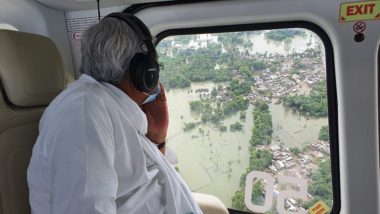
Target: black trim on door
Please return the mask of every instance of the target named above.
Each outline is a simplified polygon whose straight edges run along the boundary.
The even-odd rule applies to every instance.
[[[229,1],[227,0],[179,0],[175,1],[168,1],[152,2],[136,4],[134,4],[125,9],[123,12],[133,14],[138,12],[146,8],[156,7],[161,6],[166,6],[183,4],[187,4],[202,3],[206,2],[225,1]]]

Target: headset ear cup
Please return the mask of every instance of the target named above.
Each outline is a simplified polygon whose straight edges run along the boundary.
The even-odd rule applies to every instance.
[[[137,90],[144,92],[148,92],[155,88],[157,86],[159,77],[159,68],[156,62],[146,55],[147,54],[142,53],[138,53],[132,58],[130,66],[130,75],[132,82]]]
[[[145,91],[143,85],[141,81],[142,80],[141,75],[142,72],[140,72],[141,70],[139,67],[141,60],[142,54],[140,53],[136,53],[138,54],[135,54],[130,63],[129,70],[130,70],[129,72],[131,80],[136,89],[137,89],[140,91]]]
[[[157,85],[159,80],[159,67],[157,63],[153,60],[150,58],[147,59],[150,60],[146,62],[149,62],[146,64],[147,66],[145,70],[144,79],[144,81],[146,85],[150,90],[154,89]]]

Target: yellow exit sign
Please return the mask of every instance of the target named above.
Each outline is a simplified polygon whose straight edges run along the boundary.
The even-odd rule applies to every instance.
[[[365,1],[361,2],[342,3],[340,7],[340,16],[339,18],[340,22],[365,21],[363,20],[380,20],[380,1]]]
[[[322,201],[320,201],[318,202],[309,209],[309,213],[312,214],[327,214],[330,210],[330,208]]]

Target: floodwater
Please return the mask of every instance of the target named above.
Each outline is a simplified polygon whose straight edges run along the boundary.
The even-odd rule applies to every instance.
[[[293,38],[289,44],[287,44],[284,42],[269,40],[268,41],[265,37],[264,31],[261,32],[263,33],[251,35],[247,37],[253,44],[252,49],[249,51],[251,54],[258,53],[277,54],[287,55],[288,53],[297,52],[297,53],[305,51],[308,48],[315,48],[317,44],[320,40],[318,36],[314,33],[308,30],[304,30],[305,34],[304,36],[297,36]]]
[[[218,85],[211,82],[204,82],[202,83],[192,83],[191,87],[183,89],[173,89],[167,92],[167,96],[170,118],[167,140],[168,146],[174,150],[179,159],[178,169],[180,173],[189,186],[192,191],[212,194],[220,198],[227,207],[231,207],[231,199],[234,193],[240,188],[239,183],[242,175],[248,166],[249,162],[249,141],[252,135],[251,131],[253,127],[252,104],[246,111],[246,120],[241,122],[239,113],[230,116],[223,121],[223,125],[228,127],[228,132],[221,132],[216,128],[209,124],[199,124],[193,129],[185,132],[183,129],[185,122],[196,122],[200,121],[200,115],[190,112],[189,102],[195,100],[199,100],[199,95],[194,90],[201,88],[206,88],[210,90]],[[278,144],[282,143],[287,147],[297,147],[301,148],[306,145],[317,141],[320,128],[328,123],[326,118],[307,118],[295,113],[281,104],[270,104],[270,110],[272,115],[273,129],[273,144]],[[310,31],[306,31],[306,36],[298,36],[293,38],[290,44],[286,44],[282,42],[267,41],[264,36],[264,33],[248,36],[253,44],[250,53],[262,53],[273,54],[277,53],[285,55],[290,52],[301,52],[310,47],[315,47],[320,41],[318,37]],[[243,131],[237,132],[231,132],[229,126],[238,121],[243,124]],[[212,39],[213,35],[207,37]]]
[[[252,106],[247,110],[246,121],[241,122],[238,113],[224,120],[223,124],[228,127],[228,132],[221,132],[211,125],[203,124],[199,125],[191,131],[183,132],[183,126],[184,122],[194,121],[200,121],[199,116],[193,115],[190,111],[189,101],[197,99],[196,88],[207,88],[212,89],[214,83],[192,83],[193,93],[188,93],[189,89],[174,89],[167,92],[168,105],[169,105],[170,118],[168,136],[168,146],[173,149],[179,158],[179,162],[178,166],[180,173],[189,186],[191,190],[204,193],[209,193],[218,196],[224,202],[227,207],[231,207],[231,199],[234,192],[239,189],[239,182],[241,177],[249,163],[249,140],[251,136],[252,122]],[[229,125],[237,121],[240,121],[244,126],[243,132],[229,132]],[[200,128],[204,130],[204,137],[199,130]]]
[[[247,49],[250,54],[260,53],[261,54],[267,53],[268,55],[273,54],[279,54],[286,55],[290,53],[297,52],[297,53],[304,52],[308,48],[316,48],[318,44],[321,45],[322,43],[319,37],[313,32],[308,30],[294,28],[292,29],[298,30],[302,30],[306,33],[302,36],[296,36],[292,39],[288,43],[284,41],[267,40],[264,33],[271,30],[260,31],[255,34],[244,35],[244,39],[251,41],[253,45],[249,48],[238,47],[241,52],[243,52]],[[206,36],[202,36],[199,41],[217,42],[218,38],[218,34],[206,34]],[[197,46],[198,42],[191,42],[190,45],[193,46]]]
[[[212,194],[217,196],[224,202],[227,207],[231,207],[231,199],[235,191],[239,189],[240,178],[249,164],[249,141],[252,135],[251,131],[253,127],[252,104],[246,111],[246,120],[241,122],[239,112],[225,119],[222,123],[228,127],[228,132],[221,132],[216,128],[209,124],[200,124],[193,129],[185,132],[183,129],[185,122],[196,122],[200,121],[200,116],[191,112],[189,104],[190,101],[199,99],[199,93],[195,93],[195,89],[202,88],[207,88],[210,90],[217,85],[210,82],[204,83],[192,83],[192,93],[190,88],[182,89],[173,89],[167,92],[167,96],[170,115],[170,119],[168,135],[168,146],[174,150],[179,159],[178,167],[181,175],[193,191]],[[273,144],[278,144],[282,143],[287,147],[297,147],[302,148],[303,146],[317,141],[320,128],[327,124],[327,118],[306,118],[295,113],[281,104],[270,104],[270,110],[272,115],[273,129]],[[243,124],[243,131],[237,132],[231,132],[229,126],[238,121]]]

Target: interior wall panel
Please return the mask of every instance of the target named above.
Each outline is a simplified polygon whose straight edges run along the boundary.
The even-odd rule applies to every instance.
[[[3,23],[12,25],[20,31],[43,35],[51,38],[57,45],[62,55],[66,70],[73,73],[73,66],[70,47],[67,35],[67,31],[64,12],[47,7],[32,0],[0,0],[0,24]]]

